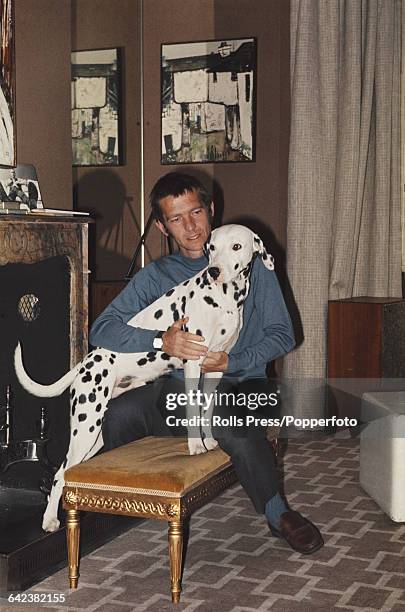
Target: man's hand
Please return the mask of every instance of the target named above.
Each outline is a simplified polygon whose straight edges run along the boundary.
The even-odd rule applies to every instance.
[[[203,373],[216,372],[226,372],[228,367],[229,360],[227,352],[222,351],[218,352],[214,352],[208,351],[204,360],[202,363],[201,370]]]
[[[209,348],[202,344],[195,344],[205,341],[204,337],[184,331],[180,328],[187,323],[189,319],[188,317],[184,317],[173,324],[168,331],[163,334],[162,339],[162,350],[171,356],[173,356],[184,359],[196,360],[207,354],[208,349]]]

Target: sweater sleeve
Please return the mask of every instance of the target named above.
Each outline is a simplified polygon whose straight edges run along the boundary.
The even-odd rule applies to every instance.
[[[260,367],[271,361],[288,353],[294,348],[295,344],[294,334],[290,317],[284,301],[275,271],[268,271],[259,259],[255,264],[255,276],[252,280],[251,290],[253,290],[254,308],[261,325],[263,332],[261,339],[257,342],[253,343],[239,351],[237,344],[230,352],[227,372],[231,374],[242,372],[253,367]],[[249,323],[244,320],[244,325]]]
[[[90,343],[94,346],[98,346],[110,350],[124,353],[135,352],[145,352],[153,350],[153,342],[158,330],[149,330],[132,326],[127,324],[131,318],[161,296],[162,292],[157,274],[156,275],[153,262],[139,271],[123,290],[99,316],[93,324],[90,331]]]

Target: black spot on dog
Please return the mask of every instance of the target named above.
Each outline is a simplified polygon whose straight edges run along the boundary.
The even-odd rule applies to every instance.
[[[100,373],[98,373],[97,375],[96,373],[95,380],[95,384],[99,384],[101,382],[102,378]]]
[[[57,486],[56,485],[58,481],[57,479],[54,479],[53,484],[53,486]]]
[[[141,358],[141,359],[137,361],[137,365],[142,366],[146,364],[148,360],[145,358]]]
[[[90,403],[91,401],[92,403],[96,401],[96,394],[94,393],[90,393],[88,398]]]
[[[195,283],[196,281],[197,287],[200,283],[200,279],[201,281],[200,277],[197,277]]]
[[[96,412],[100,412],[100,411],[102,408],[102,404],[101,403],[97,404],[97,405],[95,409]]]
[[[102,390],[102,386],[101,385],[97,387],[97,390],[100,391]]]
[[[223,335],[226,333],[226,329],[222,329],[221,332],[222,336]]]
[[[189,295],[190,300],[194,295],[196,293],[192,290]]]
[[[104,392],[104,396],[107,397],[109,392],[109,390],[108,385],[106,388],[105,386]]]
[[[236,265],[235,263],[234,270],[237,270],[239,267],[239,263],[237,263]]]
[[[170,363],[169,362],[168,367],[170,370],[176,369],[175,368],[174,364]]]
[[[225,283],[222,284],[223,292],[225,295],[227,292],[227,284]]]
[[[94,365],[94,361],[89,361],[91,362],[86,363],[85,367],[87,368],[85,369],[91,369]]]
[[[86,372],[85,376],[83,376],[81,380],[82,380],[83,383],[90,382],[92,380],[92,376],[91,376],[90,372]]]
[[[163,310],[162,309],[158,309],[160,310],[157,310],[154,314],[155,319],[159,319],[163,314]]]
[[[187,363],[187,359],[183,359],[182,361],[184,365],[185,364]]]
[[[93,424],[89,429],[89,431],[91,434],[94,430],[95,428]]]
[[[199,329],[196,330],[196,335],[201,336],[203,336],[202,331]]]
[[[214,307],[215,308],[219,307],[217,303],[210,297],[208,296],[204,296],[203,298],[206,303]]]
[[[75,388],[72,388],[71,393],[71,399],[73,399],[75,395],[76,391]]]
[[[156,360],[156,352],[149,352],[148,354],[147,352],[147,357],[150,363],[151,362],[152,362]]]
[[[243,299],[241,300],[237,303],[237,306],[238,308],[243,305],[244,301]]]
[[[100,362],[102,360],[102,356],[98,354],[94,356],[94,361],[96,362]]]
[[[170,289],[166,294],[165,293],[166,297],[170,297],[174,292],[174,288]]]
[[[162,360],[170,360],[170,355],[164,352],[162,352],[161,355],[160,354]]]
[[[79,374],[81,374],[85,372],[85,368],[83,366],[81,369],[80,367]]]
[[[74,430],[72,435],[75,436],[77,435],[78,431],[76,428],[75,430]]]
[[[85,413],[80,413],[78,416],[78,421],[81,422],[85,421],[87,418],[87,414]]]
[[[261,240],[257,237],[254,237],[254,242],[258,244],[260,244]]]
[[[178,311],[176,309],[173,313],[173,317],[174,321],[176,321],[180,319],[180,316]]]
[[[215,250],[215,246],[211,244],[209,248],[212,252],[213,251]]]
[[[189,284],[189,280],[186,280],[183,284],[183,286],[187,286]]]
[[[102,373],[103,378],[104,377],[107,377],[108,375],[108,370],[106,369],[104,369]]]
[[[96,424],[98,426],[100,426],[102,421],[100,420],[102,419],[97,419]]]
[[[238,301],[239,297],[239,293],[236,291],[235,290],[233,297],[235,301]]]
[[[183,314],[185,313],[186,301],[187,301],[185,296],[183,296],[181,302],[181,309]]]
[[[265,260],[267,259],[267,254],[265,250],[262,254],[262,259]]]
[[[62,467],[65,468],[67,464],[67,457],[66,457],[63,462]]]
[[[86,398],[85,394],[81,394],[78,399],[78,400],[80,404],[84,404],[86,402]]]
[[[124,388],[122,389],[128,388],[131,384],[131,382],[125,382],[121,381],[117,386],[120,388]]]
[[[174,303],[171,303],[170,307],[172,311],[175,311],[177,307],[176,302],[172,302]]]
[[[111,358],[110,357],[109,361],[111,364],[115,364],[114,363],[115,360]]]
[[[116,359],[116,354],[112,353],[111,354],[110,356],[114,359]]]

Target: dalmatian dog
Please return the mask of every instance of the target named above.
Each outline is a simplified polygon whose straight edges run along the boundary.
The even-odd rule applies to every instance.
[[[66,469],[94,456],[103,446],[101,427],[104,413],[109,400],[130,389],[138,387],[174,369],[184,368],[185,388],[188,397],[197,391],[203,357],[198,360],[182,360],[157,350],[144,353],[120,353],[100,348],[93,350],[77,365],[56,382],[50,385],[42,385],[32,380],[24,369],[20,343],[15,350],[15,367],[18,379],[25,390],[38,397],[51,397],[59,395],[70,385],[71,420],[71,435],[67,456],[56,474],[43,519],[42,527],[46,531],[56,531],[60,525],[57,516],[58,506],[64,484],[64,473]],[[236,342],[243,323],[243,305],[249,290],[249,273],[255,256],[259,254],[265,266],[270,270],[274,269],[273,258],[266,251],[260,238],[246,227],[232,224],[213,230],[205,248],[209,263],[205,269],[169,291],[136,315],[127,323],[131,326],[160,331],[161,335],[183,316],[188,317],[186,330],[204,337],[210,351],[230,351]],[[191,455],[205,452],[217,446],[209,425],[202,428],[188,428],[188,447]],[[206,394],[213,393],[222,375],[219,371],[204,375],[203,392],[199,397],[214,397]],[[200,408],[193,403],[186,407],[187,418],[200,414]],[[212,407],[204,406],[206,422],[210,422]]]

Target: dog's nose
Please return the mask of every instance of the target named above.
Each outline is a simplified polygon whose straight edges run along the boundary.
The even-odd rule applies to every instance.
[[[215,280],[216,279],[217,279],[220,274],[220,271],[218,267],[210,267],[208,270],[209,275]]]

